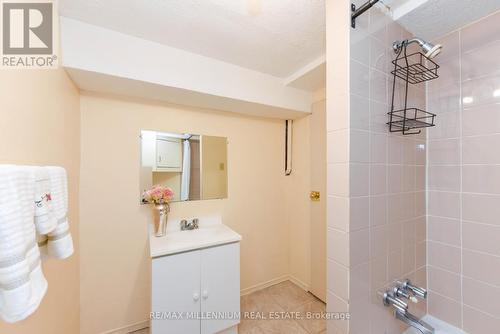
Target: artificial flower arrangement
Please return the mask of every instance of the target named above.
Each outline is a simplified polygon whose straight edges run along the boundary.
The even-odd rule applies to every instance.
[[[175,194],[173,190],[169,187],[164,186],[160,185],[155,185],[150,190],[144,191],[143,196],[143,202],[145,203],[158,205],[159,204],[168,204],[173,198]]]
[[[145,191],[144,190],[142,202],[149,204],[154,204],[154,208],[157,210],[158,214],[155,219],[154,226],[154,235],[157,237],[163,237],[166,233],[166,227],[168,218],[168,214],[170,210],[169,202],[173,199],[174,195],[174,191],[170,188],[165,186],[157,185],[149,190]]]

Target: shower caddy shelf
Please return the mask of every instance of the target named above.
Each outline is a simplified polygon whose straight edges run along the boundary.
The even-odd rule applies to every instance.
[[[390,132],[401,132],[405,135],[420,134],[422,128],[433,127],[436,115],[418,108],[408,107],[408,96],[409,84],[416,84],[435,79],[439,77],[438,72],[439,66],[423,54],[419,52],[407,55],[407,45],[405,44],[398,52],[396,59],[392,61],[394,69],[391,73],[393,77],[392,100],[388,123]],[[396,82],[398,78],[403,80],[405,84],[404,95],[404,105],[403,109],[395,110],[395,96]]]

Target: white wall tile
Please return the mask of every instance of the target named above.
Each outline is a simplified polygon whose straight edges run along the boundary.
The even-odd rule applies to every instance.
[[[464,192],[479,193],[500,194],[500,165],[463,165],[463,174],[462,179]]]
[[[497,149],[500,147],[500,134],[495,135],[491,135],[470,137],[463,137],[463,164],[500,164],[500,155]]]

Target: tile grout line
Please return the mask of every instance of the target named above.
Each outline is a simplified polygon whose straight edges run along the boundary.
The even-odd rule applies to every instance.
[[[372,256],[371,252],[372,234],[372,219],[371,215],[372,209],[372,189],[371,185],[372,175],[372,130],[373,126],[371,122],[372,116],[372,107],[373,109],[371,98],[371,78],[372,74],[369,67],[369,76],[368,81],[369,81],[368,104],[368,127],[370,131],[369,138],[368,154],[370,163],[369,167],[369,171],[368,204],[368,282],[370,282],[368,286],[368,298],[372,299],[371,298],[372,293],[373,293],[371,284],[371,264]],[[369,65],[372,60],[372,45],[373,44],[369,43],[368,53]],[[372,21],[370,12],[368,31],[371,38]],[[371,316],[368,319],[368,331],[371,331]],[[387,181],[387,167],[385,167],[386,177],[386,183]],[[386,152],[387,150],[387,144],[388,140],[386,140]],[[386,153],[386,160],[387,158],[387,151]],[[386,101],[387,103],[387,96]],[[387,191],[387,185],[386,188]]]
[[[444,242],[435,240],[427,240],[431,243],[442,246],[445,246],[449,248],[454,248],[460,250],[462,249],[466,251],[491,257],[498,259],[500,258],[500,255],[495,254],[486,252],[471,248],[458,246]],[[464,222],[467,223],[467,221]]]
[[[425,213],[425,244],[426,242],[425,248],[426,252],[425,256],[426,260],[425,259],[426,273],[425,272],[426,279],[426,289],[429,289],[429,226],[429,176],[428,178],[429,171],[429,167],[430,163],[429,154],[430,132],[426,130],[426,150],[425,154],[426,158],[425,165],[425,206],[426,204]],[[429,110],[429,82],[426,82],[425,88],[426,96],[425,94],[426,102],[426,109]],[[427,299],[425,300],[426,306],[426,313],[429,314],[429,300]]]
[[[495,285],[494,283],[486,282],[482,280],[472,277],[466,275],[462,275],[464,279],[466,279],[489,287],[495,289],[500,289],[500,285]],[[461,274],[439,266],[437,265],[430,265],[427,267],[431,268],[448,273],[456,276],[460,276]]]
[[[463,103],[462,70],[462,31],[458,29],[458,44],[459,72],[460,70],[459,77],[460,81],[459,88],[460,92],[459,93],[460,104],[459,115],[459,150],[460,173],[459,201],[460,237],[460,293],[461,303],[460,307],[461,313],[461,328],[464,329],[464,309],[463,286],[463,255],[464,251],[463,244],[463,179]]]

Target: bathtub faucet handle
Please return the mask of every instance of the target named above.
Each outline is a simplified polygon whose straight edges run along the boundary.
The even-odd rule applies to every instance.
[[[400,284],[400,288],[403,290],[411,292],[414,296],[419,298],[422,299],[426,299],[427,297],[427,290],[423,288],[413,285],[409,279],[408,279],[403,282],[397,282]]]
[[[393,288],[393,292],[394,296],[407,299],[414,303],[418,303],[418,299],[416,297],[412,295],[406,290],[401,287],[401,285],[398,285]]]
[[[406,313],[408,309],[408,305],[396,296],[389,290],[383,294],[383,302],[385,306],[392,306],[398,311],[404,313]]]

